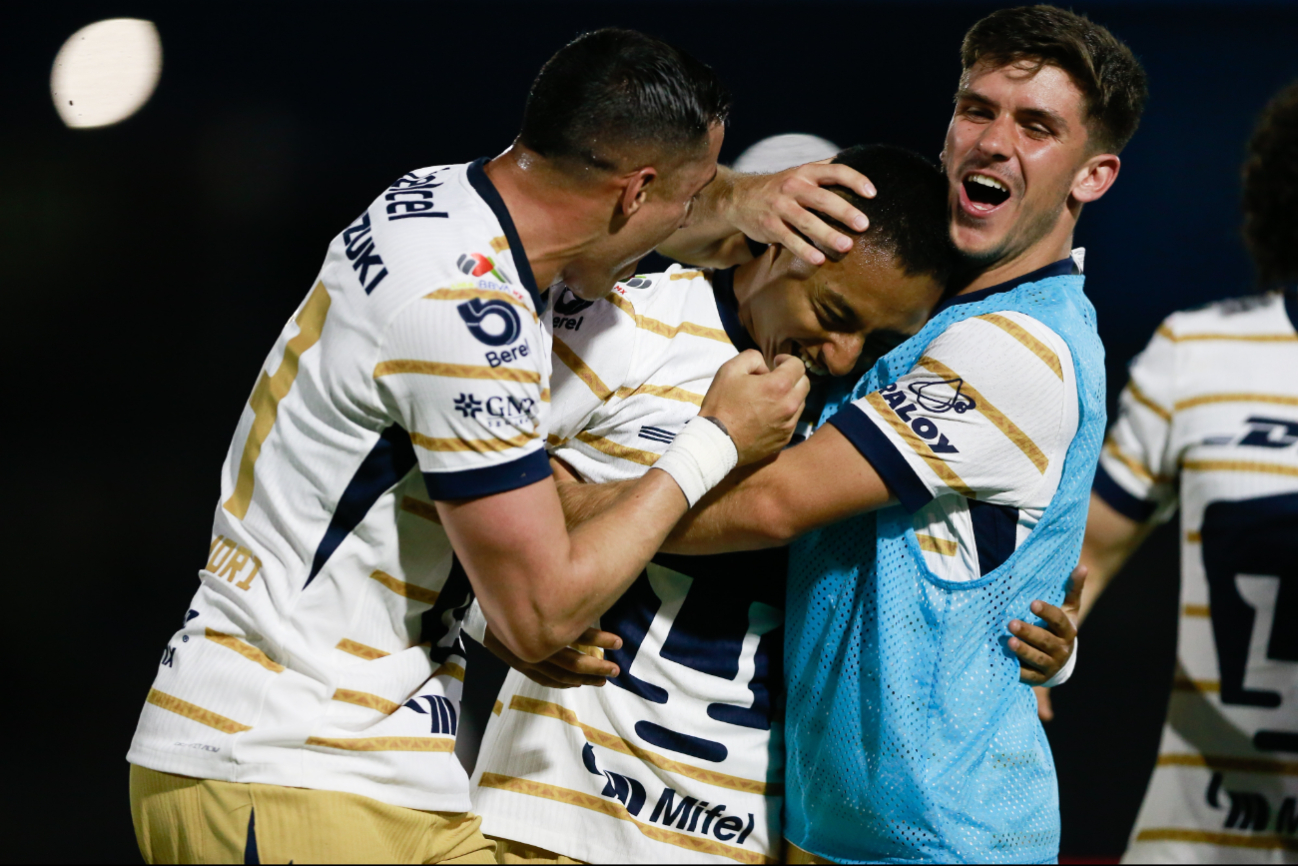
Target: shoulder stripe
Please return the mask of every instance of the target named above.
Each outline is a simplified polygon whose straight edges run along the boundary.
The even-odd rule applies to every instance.
[[[1176,335],[1164,322],[1156,330],[1156,334],[1172,342],[1193,341],[1233,341],[1271,343],[1276,342],[1298,342],[1298,334],[1236,334],[1207,332],[1201,333]]]
[[[410,583],[402,581],[380,570],[375,570],[369,577],[396,594],[417,602],[433,605],[439,596],[438,592]]]
[[[877,392],[868,395],[866,399],[879,415],[887,421],[906,444],[912,448],[950,489],[970,499],[976,499],[976,493],[966,485],[956,472],[952,469],[906,424],[899,418]]]
[[[490,245],[494,252],[499,253],[503,252],[509,248],[509,246],[507,238],[503,236],[496,236],[489,241]]]
[[[375,660],[391,655],[391,653],[356,642],[346,638],[344,638],[334,647],[339,650],[367,660]]]
[[[1179,411],[1201,405],[1231,402],[1243,402],[1262,403],[1292,406],[1298,406],[1298,396],[1274,395],[1255,393],[1221,393],[1202,395],[1179,401],[1175,404],[1175,410]]]
[[[613,392],[600,378],[597,373],[564,342],[555,336],[552,342],[552,353],[562,361],[594,394],[602,402],[606,402],[613,396]]]
[[[1049,464],[1048,458],[1026,433],[998,409],[966,379],[941,362],[925,355],[919,359],[919,364],[928,368],[945,379],[961,379],[961,391],[973,398],[976,404],[975,409],[986,418],[1012,442],[1033,464],[1041,474],[1045,473]]]
[[[481,365],[469,365],[406,359],[398,359],[377,363],[372,378],[379,378],[386,375],[409,374],[416,374],[468,379],[511,381],[529,384],[540,384],[541,377],[538,371],[503,366],[493,367]]]
[[[1298,851],[1298,838],[1276,834],[1234,833],[1178,828],[1147,828],[1141,830],[1136,837],[1136,842],[1156,842],[1163,841],[1206,844],[1218,846],[1268,850]]]
[[[311,736],[305,741],[305,745],[360,752],[387,751],[430,752],[453,752],[455,744],[454,737],[379,737],[357,738],[327,738]]]
[[[247,404],[254,410],[254,418],[242,452],[235,488],[223,507],[238,519],[243,521],[250,505],[255,483],[254,467],[262,448],[276,421],[278,404],[290,391],[298,373],[301,355],[314,346],[320,338],[331,304],[329,294],[323,282],[318,282],[295,319],[299,332],[288,341],[281,360],[273,375],[268,375],[263,369]]]
[[[267,670],[277,674],[285,670],[284,666],[273,661],[261,650],[237,637],[206,628],[205,636],[208,640],[223,646],[260,665]]]
[[[1298,477],[1298,466],[1249,461],[1213,460],[1189,460],[1182,463],[1182,468],[1188,471],[1211,472],[1216,471],[1247,472],[1271,474]]]
[[[1144,465],[1134,458],[1122,451],[1113,439],[1109,438],[1105,442],[1103,450],[1119,461],[1130,471],[1138,477],[1152,484],[1169,482],[1173,479],[1160,476],[1156,476],[1149,472]]]
[[[631,823],[641,834],[654,841],[673,845],[691,851],[721,856],[742,863],[762,864],[779,862],[762,854],[706,838],[666,829],[655,824],[643,822],[632,816],[621,802],[583,792],[522,778],[493,773],[483,773],[478,784],[485,788],[492,788],[554,801],[586,809]]]
[[[1184,617],[1206,618],[1210,618],[1211,614],[1210,606],[1206,605],[1185,604],[1181,612]]]
[[[682,271],[670,276],[669,281],[686,280],[692,280],[704,276],[704,270],[695,269],[697,270]]]
[[[524,447],[532,440],[537,438],[537,433],[522,433],[510,438],[463,439],[456,437],[430,437],[412,430],[410,437],[413,444],[426,450],[438,452],[463,452],[490,453]]]
[[[1134,381],[1129,381],[1126,387],[1126,390],[1136,402],[1153,412],[1153,413],[1166,422],[1170,422],[1172,413],[1152,400],[1136,385]]]
[[[429,521],[440,525],[441,521],[434,504],[408,496],[403,496],[401,504],[401,510]]]
[[[976,317],[1000,328],[1012,336],[1042,360],[1055,374],[1062,382],[1064,378],[1060,360],[1055,352],[1016,322],[995,312]]]
[[[731,344],[729,337],[723,329],[712,328],[688,322],[673,326],[662,321],[638,314],[629,300],[614,292],[606,296],[609,301],[632,318],[637,327],[670,339],[681,333],[724,343]]]
[[[513,695],[508,709],[555,719],[580,729],[593,744],[630,756],[636,757],[657,768],[718,787],[766,796],[778,796],[783,794],[783,784],[743,778],[679,762],[643,748],[620,737],[582,723],[574,711],[562,705],[520,695]]]
[[[460,665],[450,662],[444,662],[436,669],[432,675],[433,677],[448,676],[461,682],[464,682],[465,673],[465,669]]]
[[[390,715],[400,708],[401,704],[373,694],[365,692],[341,688],[336,690],[331,699],[337,701],[351,704],[375,710],[386,715]]]
[[[640,395],[658,397],[675,401],[689,403],[701,407],[703,396],[679,387],[650,384],[646,383],[634,389],[625,386],[618,389],[615,395],[620,399],[626,399],[630,397]]]
[[[539,320],[537,314],[529,305],[524,303],[505,290],[493,290],[477,288],[442,288],[425,295],[423,299],[436,300],[466,300],[479,299],[504,301],[528,312],[534,322]]]
[[[1167,753],[1158,756],[1157,766],[1184,766],[1203,767],[1224,772],[1240,772],[1298,776],[1298,761],[1281,761],[1240,757],[1203,755],[1195,753]]]
[[[214,712],[155,689],[150,689],[146,701],[160,708],[228,734],[236,734],[244,731],[253,730],[251,726],[245,725]]]
[[[959,546],[957,541],[939,538],[931,535],[916,533],[916,537],[921,550],[945,556],[955,556],[958,552]]]
[[[597,436],[582,430],[575,437],[597,450],[610,456],[627,460],[646,466],[651,466],[660,458],[660,454],[635,448],[617,443],[608,438]]]

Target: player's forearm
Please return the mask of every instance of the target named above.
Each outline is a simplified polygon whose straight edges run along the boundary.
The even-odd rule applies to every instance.
[[[1088,574],[1079,611],[1079,624],[1085,619],[1105,589],[1152,529],[1152,525],[1139,523],[1117,512],[1098,495],[1092,492],[1087,524],[1079,565],[1088,567]]]
[[[658,247],[658,252],[675,260],[694,265],[709,267],[727,267],[742,263],[751,257],[744,237],[728,216],[726,205],[734,193],[733,170],[719,165],[717,177],[701,193],[692,210],[688,225],[679,229]]]

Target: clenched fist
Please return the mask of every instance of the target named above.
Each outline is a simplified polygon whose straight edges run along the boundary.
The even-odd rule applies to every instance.
[[[725,427],[738,450],[738,466],[752,463],[777,452],[787,444],[801,415],[810,386],[802,360],[786,355],[777,356],[775,370],[768,370],[760,352],[749,349],[722,365],[703,400],[700,415],[717,418]]]

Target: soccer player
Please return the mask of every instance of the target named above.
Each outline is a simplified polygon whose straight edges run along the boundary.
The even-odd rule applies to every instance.
[[[669,552],[701,554],[774,545],[793,540],[786,614],[785,832],[791,861],[1039,862],[1057,856],[1059,820],[1055,771],[1033,698],[1000,632],[1007,617],[1025,618],[1041,597],[1058,599],[1081,546],[1087,498],[1105,425],[1102,350],[1069,246],[1083,206],[1102,197],[1118,177],[1120,152],[1137,127],[1146,94],[1145,75],[1129,49],[1102,27],[1063,9],[1039,6],[1000,10],[973,25],[962,44],[963,73],[942,158],[950,184],[951,237],[977,269],[965,288],[825,411],[820,430],[693,509],[668,540]],[[616,486],[562,485],[576,516],[597,513]],[[801,353],[815,366],[826,366],[824,346],[804,346]]]
[[[780,816],[783,761],[780,697],[786,555],[781,551],[704,557],[659,556],[599,623],[623,641],[603,654],[617,671],[606,688],[561,689],[571,678],[552,667],[510,672],[483,740],[474,777],[474,807],[507,862],[576,860],[590,862],[761,862],[781,856]],[[696,412],[717,368],[746,348],[823,345],[830,372],[843,376],[858,367],[863,348],[897,344],[918,329],[941,297],[956,260],[946,230],[946,179],[923,158],[898,148],[875,146],[845,150],[834,160],[870,178],[878,193],[872,200],[842,192],[871,224],[848,255],[814,269],[777,244],[737,268],[713,271],[673,269],[622,283],[605,301],[585,302],[565,291],[553,308],[554,358],[551,446],[558,474],[593,483],[639,478],[656,461]]]
[[[132,813],[142,852],[149,862],[324,860],[492,862],[493,850],[469,810],[468,780],[453,754],[464,660],[459,635],[463,614],[476,594],[502,642],[521,658],[539,660],[571,642],[632,583],[678,518],[734,465],[760,458],[787,443],[808,387],[800,361],[787,358],[770,373],[758,352],[738,356],[720,371],[698,414],[658,462],[600,517],[568,532],[543,446],[549,428],[550,326],[546,289],[561,281],[581,298],[601,298],[640,257],[687,221],[693,199],[714,176],[729,97],[708,68],[665,44],[630,31],[604,30],[579,38],[548,61],[531,89],[519,137],[497,159],[415,170],[398,179],[333,241],[317,280],[273,348],[237,427],[223,472],[210,549],[199,590],[164,653],[130,750]]]
[[[1298,599],[1298,85],[1296,81],[1276,96],[1261,115],[1244,168],[1244,234],[1266,294],[1224,301],[1168,317],[1132,365],[1092,492],[1083,558],[1093,576],[1082,607],[1083,616],[1152,527],[1180,512],[1182,582],[1176,676],[1155,769],[1123,862],[1298,862],[1298,643],[1294,623]]]

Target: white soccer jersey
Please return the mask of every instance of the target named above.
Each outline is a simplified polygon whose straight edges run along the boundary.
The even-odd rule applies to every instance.
[[[1020,312],[993,312],[954,323],[929,344],[916,366],[894,383],[851,404],[829,419],[868,459],[908,511],[927,566],[937,577],[952,581],[972,581],[1003,564],[1036,525],[1058,489],[1065,457],[1078,426],[1078,404],[1073,359],[1065,341],[1046,325]],[[1067,260],[1016,281],[953,299],[957,303],[979,300],[1022,283],[1072,271],[1072,262]]]
[[[1135,361],[1101,460],[1095,491],[1118,511],[1136,520],[1167,520],[1179,506],[1181,517],[1181,601],[1176,675],[1157,762],[1123,862],[1298,862],[1298,558],[1298,296],[1292,291],[1224,302],[1170,316]]]
[[[782,690],[782,611],[787,558],[782,550],[709,557],[659,556],[599,623],[624,639],[622,650],[605,652],[622,673],[602,688],[546,689],[511,670],[484,736],[474,776],[474,803],[486,833],[592,862],[771,862],[778,854],[783,774],[782,713],[775,705]],[[717,368],[751,343],[736,316],[730,270],[712,274],[673,267],[663,274],[629,280],[603,301],[590,304],[563,293],[553,310],[555,373],[551,442],[555,454],[592,483],[640,477],[698,409]]]
[[[464,668],[459,624],[472,594],[430,500],[480,496],[521,487],[551,474],[543,446],[548,428],[550,324],[510,217],[479,163],[423,169],[400,178],[332,242],[315,286],[276,342],[239,422],[223,471],[209,557],[183,626],[168,644],[127,759],[154,770],[202,778],[343,791],[414,809],[460,812],[470,809],[468,781],[453,752]]]

